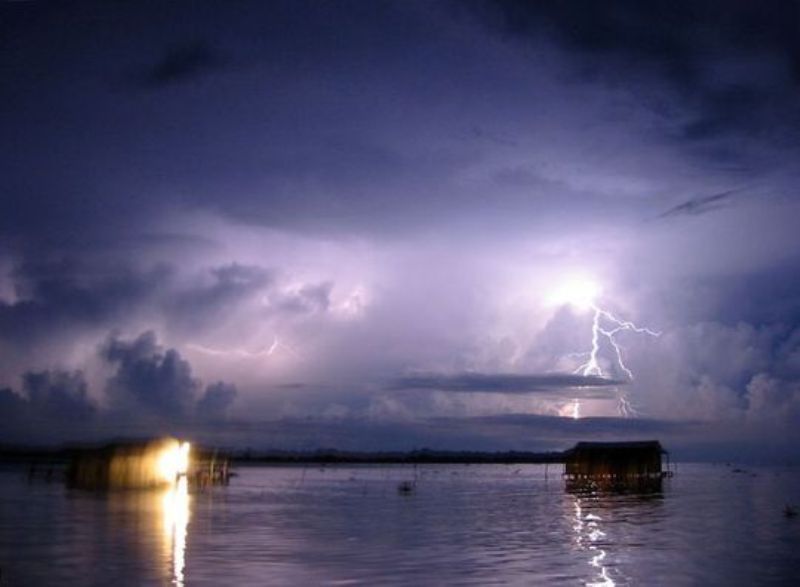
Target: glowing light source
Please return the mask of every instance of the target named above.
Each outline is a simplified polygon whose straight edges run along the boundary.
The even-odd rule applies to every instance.
[[[179,479],[187,474],[189,466],[189,457],[191,448],[190,443],[172,440],[167,443],[158,456],[156,464],[158,474],[161,479],[169,483],[176,483]]]
[[[583,311],[594,308],[597,299],[603,291],[598,283],[591,279],[583,277],[573,277],[561,283],[552,293],[550,297],[551,303],[555,305],[568,305],[580,311]]]
[[[590,278],[581,276],[576,276],[563,281],[550,295],[549,301],[556,305],[568,305],[579,311],[591,310],[593,314],[592,327],[591,350],[585,354],[588,358],[574,372],[586,376],[607,377],[600,363],[601,342],[605,341],[613,352],[613,361],[628,380],[634,380],[634,375],[623,359],[622,349],[616,337],[620,332],[626,331],[638,334],[644,334],[654,337],[659,337],[661,333],[620,318],[600,306],[598,300],[603,290],[598,283]],[[619,390],[619,413],[625,417],[636,413],[624,391]],[[580,418],[580,402],[576,397],[572,404],[572,418],[576,419]]]

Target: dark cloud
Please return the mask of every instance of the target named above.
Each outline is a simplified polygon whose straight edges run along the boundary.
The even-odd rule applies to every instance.
[[[207,75],[224,66],[225,61],[219,52],[207,40],[197,40],[170,47],[164,54],[161,59],[150,68],[142,77],[142,84],[149,87],[161,87],[187,81]]]
[[[16,393],[11,388],[0,389],[0,442],[39,442],[47,440],[74,438],[83,437],[97,422],[98,408],[89,395],[87,382],[80,371],[48,370],[23,374],[21,393]]]
[[[704,156],[743,164],[751,154],[746,143],[733,150],[719,148],[715,141],[739,135],[755,141],[779,142],[797,147],[796,131],[800,126],[800,109],[797,105],[797,93],[800,86],[800,6],[792,0],[773,0],[766,2],[703,0],[660,1],[644,3],[626,0],[599,3],[588,0],[575,2],[507,0],[494,0],[482,5],[487,23],[512,38],[539,41],[554,39],[573,57],[573,75],[585,83],[605,82],[617,87],[635,87],[642,95],[642,102],[665,116],[666,136],[675,135],[693,145]],[[690,119],[673,127],[672,117],[679,112]],[[669,90],[657,86],[665,81]]]
[[[604,392],[597,393],[597,388],[612,388],[625,382],[598,376],[587,376],[575,374],[556,373],[540,374],[503,374],[481,373],[462,373],[450,375],[440,375],[432,374],[403,377],[394,382],[390,388],[400,390],[431,390],[469,393],[473,392],[523,394],[528,393],[553,393],[565,391],[584,393],[592,397],[614,397],[610,393]]]
[[[154,294],[167,284],[172,273],[168,267],[162,265],[147,271],[139,271],[120,265],[101,264],[72,260],[27,262],[20,265],[13,271],[11,280],[16,300],[9,302],[0,299],[0,337],[17,343],[51,335],[52,331],[73,332],[81,328],[101,326],[104,330],[127,317],[144,304],[154,300]]]
[[[638,3],[625,0],[601,4],[589,1],[569,2],[548,1],[531,3],[523,0],[497,0],[488,4],[497,9],[501,17],[500,24],[508,33],[516,35],[541,35],[554,34],[571,48],[591,54],[599,52],[628,54],[644,61],[661,63],[666,66],[672,63],[678,73],[688,67],[691,55],[686,40],[682,39],[686,26],[692,23],[696,13],[687,3],[682,7],[666,2],[655,2],[646,7]]]
[[[217,382],[207,386],[203,395],[196,404],[197,416],[203,420],[208,420],[215,421],[224,420],[237,395],[237,390],[235,386],[231,384],[223,382]]]
[[[317,312],[324,312],[330,307],[330,300],[333,283],[329,281],[316,284],[305,284],[295,291],[280,293],[274,297],[274,305],[278,310],[290,313],[303,314],[307,314]]]
[[[215,284],[205,293],[214,301],[221,297],[226,297],[232,294],[237,295],[241,290],[250,291],[255,288],[261,287],[271,281],[272,277],[269,271],[257,266],[248,266],[235,263],[216,268],[211,271],[215,279]]]
[[[0,441],[7,442],[14,442],[22,435],[29,426],[27,419],[28,405],[24,398],[17,393],[13,389],[7,388],[0,388],[0,427]]]
[[[110,336],[100,348],[101,357],[117,369],[108,380],[105,390],[110,400],[112,410],[118,413],[127,413],[131,419],[141,418],[164,422],[191,422],[195,417],[204,422],[220,420],[225,418],[237,395],[237,391],[234,385],[220,381],[207,386],[201,396],[202,383],[193,376],[191,366],[175,349],[165,349],[158,342],[153,332],[145,332],[133,339],[122,339],[115,335]]]
[[[657,435],[685,433],[691,430],[702,430],[703,424],[690,421],[675,421],[644,418],[591,417],[576,419],[524,414],[507,414],[472,418],[472,420],[488,426],[496,426],[514,429],[529,429],[544,437],[565,437],[579,439],[583,437],[599,438],[634,437],[645,435]]]
[[[114,235],[136,218],[146,223],[174,202],[204,208],[245,222],[312,231],[384,232],[444,221],[459,215],[469,220],[499,218],[504,225],[540,214],[547,189],[525,190],[509,186],[490,199],[479,175],[490,172],[493,152],[522,150],[522,158],[542,170],[552,157],[532,154],[530,138],[547,125],[535,119],[506,140],[515,121],[527,120],[529,104],[568,127],[572,115],[553,111],[559,96],[530,94],[559,75],[527,67],[528,51],[499,69],[484,50],[495,46],[483,27],[467,42],[452,34],[453,16],[441,8],[389,3],[367,8],[355,3],[333,5],[243,2],[236,11],[206,6],[191,11],[179,2],[154,14],[133,5],[114,9],[92,6],[94,28],[63,9],[64,56],[45,42],[47,27],[22,26],[6,59],[12,79],[4,145],[11,155],[0,170],[14,205],[2,208],[2,228],[27,241],[53,239],[73,243],[108,231]],[[517,40],[534,34],[584,65],[596,60],[616,71],[622,83],[667,119],[643,130],[666,133],[683,146],[690,136],[710,136],[706,129],[727,106],[724,125],[747,122],[762,132],[797,136],[772,116],[790,111],[792,102],[759,74],[753,83],[736,73],[734,83],[714,82],[703,61],[721,54],[736,59],[735,50],[766,54],[771,64],[797,58],[793,3],[656,3],[645,7],[634,2],[507,2],[473,4],[486,21],[499,22]],[[202,39],[179,44],[157,59],[148,74],[155,83],[172,83],[207,74],[220,64],[217,46],[260,57],[258,63],[233,84],[192,84],[192,101],[165,92],[114,99],[99,89],[91,77],[124,59],[140,58],[143,45],[161,47],[174,38]],[[637,82],[639,71],[654,72],[653,61],[700,81],[678,95],[662,90],[657,81]],[[35,173],[44,141],[56,155],[48,159],[46,174]],[[614,150],[619,174],[625,174],[629,151]],[[468,146],[448,139],[466,133],[477,139]],[[30,60],[49,75],[29,77]],[[587,119],[605,115],[587,108]]]
[[[309,388],[309,384],[300,382],[289,382],[285,383],[276,384],[275,387],[276,389],[287,390],[301,390]]]
[[[23,391],[27,396],[30,408],[39,416],[52,419],[61,418],[67,421],[85,421],[93,417],[97,409],[89,398],[88,386],[81,372],[48,371],[33,373],[26,373],[23,378]]]
[[[652,417],[784,421],[795,414],[797,294],[797,171],[800,130],[798,3],[789,1],[569,2],[242,2],[235,3],[29,3],[0,6],[0,129],[0,384],[13,389],[20,376],[49,366],[112,374],[101,420],[118,425],[158,419],[191,423],[217,416],[337,414],[344,422],[325,428],[326,443],[359,425],[346,417],[385,419],[520,412],[564,413],[565,397],[608,397],[623,372],[608,341],[597,349],[608,381],[576,381],[551,373],[572,373],[591,346],[591,313],[550,303],[551,290],[574,273],[599,282],[604,307],[663,332],[658,339],[620,332],[621,355],[636,377],[620,391]],[[515,438],[508,424],[466,421],[451,438],[494,446]],[[424,373],[419,392],[392,393],[383,384],[395,373]],[[436,436],[429,424],[415,429],[416,439],[370,430],[377,439],[414,444]],[[4,391],[0,400],[10,411],[29,410],[27,392]],[[106,340],[99,370],[95,343],[110,332],[148,332],[160,334]],[[612,412],[613,401],[585,400],[582,415]],[[230,406],[233,387],[198,382],[195,373],[237,383],[237,405]],[[108,82],[132,72],[146,92]],[[699,222],[641,222],[661,215],[668,220],[704,214]],[[739,200],[729,186],[759,185]],[[316,383],[281,391],[279,381]],[[351,438],[370,444],[366,424]]]
[[[734,190],[729,190],[712,195],[695,197],[673,207],[660,214],[658,218],[666,218],[686,215],[695,216],[714,211],[724,207],[727,202],[738,193],[741,192],[741,188]]]
[[[732,86],[711,89],[703,98],[697,115],[683,127],[683,137],[693,141],[698,141],[716,138],[734,130],[750,134],[760,132],[761,122],[759,118],[763,115],[762,108],[766,107],[771,98],[769,92],[774,90],[749,87],[740,82],[736,82]]]
[[[715,313],[721,321],[731,324],[743,321],[750,324],[775,324],[787,328],[800,323],[800,257],[792,256],[775,263],[761,267],[757,270],[737,274],[712,277],[702,276],[692,287],[725,293],[717,296]]]
[[[174,349],[165,350],[159,345],[153,332],[146,332],[129,341],[112,336],[101,347],[101,356],[117,369],[108,381],[106,391],[113,405],[120,410],[132,410],[162,419],[186,419],[191,413],[199,383],[192,375],[189,363]]]
[[[255,295],[270,289],[276,279],[272,271],[256,266],[232,263],[209,269],[210,283],[196,284],[176,293],[166,304],[169,320],[178,323],[182,328],[196,329],[199,323],[205,324],[224,320]]]
[[[721,1],[717,0],[679,1],[659,0],[645,4],[631,0],[616,0],[600,4],[591,0],[527,2],[523,0],[493,0],[487,4],[498,12],[500,25],[509,33],[516,35],[554,35],[569,47],[589,55],[610,54],[627,58],[627,65],[642,68],[657,66],[680,82],[691,83],[701,74],[701,61],[718,46],[755,52],[762,51],[785,58],[787,67],[797,76],[800,59],[800,42],[797,35],[800,12],[797,3],[791,0],[774,0],[756,3],[745,0]]]
[[[20,393],[10,388],[0,388],[0,442],[61,441],[71,439],[101,439],[128,434],[134,436],[177,429],[202,431],[203,427],[224,421],[237,396],[235,385],[220,381],[203,388],[201,382],[193,376],[190,364],[174,349],[164,349],[151,331],[132,339],[124,339],[112,334],[100,347],[100,356],[115,370],[104,385],[109,405],[101,408],[91,396],[89,386],[81,371],[49,370],[23,373]]]

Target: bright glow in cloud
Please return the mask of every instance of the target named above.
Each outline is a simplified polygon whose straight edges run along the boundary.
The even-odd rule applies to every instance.
[[[338,318],[347,320],[359,318],[363,316],[365,309],[369,302],[369,298],[365,288],[359,285],[354,288],[344,299],[340,301],[332,308],[334,315]]]
[[[563,281],[550,295],[548,300],[551,305],[568,305],[579,311],[586,311],[595,307],[595,302],[602,292],[601,286],[591,278],[576,276]]]
[[[549,304],[561,306],[567,305],[579,312],[592,311],[593,315],[591,331],[591,349],[587,354],[587,359],[574,372],[586,376],[606,377],[608,373],[601,366],[600,354],[602,349],[601,343],[604,341],[612,348],[613,360],[619,370],[623,372],[629,381],[634,379],[634,374],[624,361],[622,350],[616,335],[624,331],[658,337],[661,333],[645,327],[640,327],[632,322],[621,319],[609,311],[600,307],[598,300],[602,292],[601,286],[593,279],[583,276],[573,276],[563,281],[549,296]],[[619,413],[624,416],[636,413],[625,393],[619,391]],[[570,410],[572,418],[576,419],[580,418],[580,401],[575,399]]]

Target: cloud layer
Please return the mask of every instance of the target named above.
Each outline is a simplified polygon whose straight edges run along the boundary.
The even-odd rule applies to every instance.
[[[800,379],[800,244],[796,230],[800,111],[800,19],[796,2],[523,2],[500,0],[467,2],[239,2],[236,11],[225,5],[173,2],[154,11],[148,4],[66,6],[44,3],[3,3],[0,9],[1,126],[0,279],[0,398],[9,413],[52,421],[52,413],[79,414],[74,420],[140,426],[192,425],[228,417],[239,426],[225,433],[232,443],[251,442],[256,421],[282,431],[310,418],[324,441],[335,446],[335,433],[392,444],[423,442],[430,417],[444,419],[460,443],[511,448],[531,437],[528,429],[487,426],[482,418],[532,418],[531,429],[569,412],[570,402],[580,398],[583,416],[617,418],[616,396],[623,392],[645,420],[704,423],[683,432],[693,445],[770,446],[791,439]],[[603,376],[591,381],[554,373],[574,373],[592,346],[592,315],[552,295],[575,278],[595,282],[603,309],[663,332],[659,339],[619,333],[620,353],[635,376],[628,386],[611,385],[625,376],[606,340],[598,349]],[[278,432],[257,442],[281,444]]]
[[[590,396],[599,388],[612,387],[624,384],[625,382],[598,376],[556,373],[544,374],[505,374],[462,373],[450,375],[417,375],[404,377],[397,380],[392,387],[397,390],[412,389],[418,390],[422,389],[468,393],[547,393],[556,394],[563,391],[580,395],[586,394]]]
[[[201,382],[193,377],[191,367],[176,350],[161,348],[152,332],[145,332],[129,341],[112,335],[97,349],[98,356],[111,370],[101,395],[92,396],[87,380],[81,371],[56,371],[26,372],[22,377],[21,391],[17,393],[10,388],[0,389],[0,404],[6,424],[4,441],[43,443],[80,439],[100,440],[109,436],[129,435],[138,436],[196,427],[204,424],[217,425],[224,422],[238,392],[233,384],[221,382],[213,383],[203,389]]]

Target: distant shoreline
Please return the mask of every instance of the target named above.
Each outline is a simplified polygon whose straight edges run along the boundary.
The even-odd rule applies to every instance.
[[[333,449],[318,449],[310,451],[260,450],[244,449],[246,450],[223,450],[218,452],[219,456],[241,465],[255,464],[547,464],[564,462],[564,452],[499,451],[495,452],[473,451],[443,451],[428,449],[421,449],[409,451],[344,451]],[[0,447],[0,463],[67,463],[77,453],[87,449],[83,446],[52,448],[26,447],[7,447]]]
[[[564,452],[544,452],[511,451],[497,452],[465,451],[443,451],[423,449],[403,452],[357,452],[332,450],[300,451],[283,451],[231,453],[230,457],[233,462],[239,464],[393,464],[547,464],[564,462]]]

